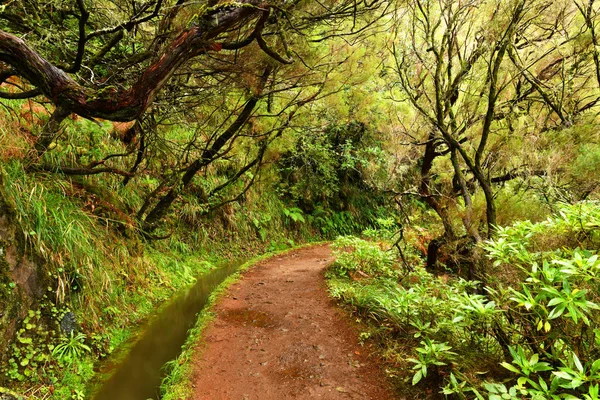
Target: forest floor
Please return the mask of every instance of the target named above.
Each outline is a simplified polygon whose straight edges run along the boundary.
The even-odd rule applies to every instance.
[[[233,285],[215,308],[217,316],[204,333],[196,353],[193,378],[194,400],[277,400],[294,398],[299,399],[374,399],[383,400],[395,398],[388,386],[383,368],[377,358],[368,354],[369,350],[358,343],[358,333],[347,313],[340,309],[328,295],[323,274],[331,259],[331,252],[328,246],[320,246],[296,251],[261,262],[243,275],[242,279]]]

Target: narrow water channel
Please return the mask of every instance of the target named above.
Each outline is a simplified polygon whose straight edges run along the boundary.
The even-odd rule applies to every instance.
[[[237,270],[242,263],[238,262],[225,265],[200,277],[193,287],[186,293],[176,298],[156,316],[152,318],[151,322],[144,332],[131,349],[128,355],[115,369],[113,374],[95,395],[94,400],[144,400],[160,398],[159,387],[164,376],[163,366],[169,361],[174,359],[181,353],[181,348],[187,337],[187,333],[194,325],[197,319],[196,315],[203,309],[212,291],[226,278]]]

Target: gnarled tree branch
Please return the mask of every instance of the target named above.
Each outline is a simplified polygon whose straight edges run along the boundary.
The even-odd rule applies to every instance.
[[[41,90],[37,89],[34,89],[29,91],[23,92],[12,93],[8,92],[0,91],[0,98],[12,100],[21,99],[27,99],[32,98],[38,96],[42,94]]]
[[[233,29],[264,12],[264,10],[252,6],[257,0],[248,0],[245,6],[229,7],[205,14],[200,18],[199,23],[182,32],[165,50],[158,59],[142,72],[138,80],[128,89],[108,88],[98,90],[80,85],[64,71],[52,64],[29,46],[21,38],[0,30],[0,60],[9,65],[36,87],[58,107],[88,118],[102,118],[114,121],[131,121],[139,117],[152,102],[157,93],[180,66],[192,58],[212,50],[220,50],[222,46],[214,44],[214,40],[221,34]]]

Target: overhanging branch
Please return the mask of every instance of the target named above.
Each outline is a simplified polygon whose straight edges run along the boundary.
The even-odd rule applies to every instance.
[[[78,168],[66,167],[51,165],[40,165],[34,167],[35,170],[51,172],[56,173],[61,173],[65,175],[76,176],[88,176],[101,174],[108,173],[114,174],[126,177],[132,177],[136,174],[114,168],[109,167],[99,168]]]
[[[143,71],[137,81],[128,89],[113,88],[102,90],[97,90],[80,85],[64,71],[52,64],[29,46],[23,39],[4,31],[0,31],[0,60],[9,65],[53,102],[57,106],[87,118],[102,118],[115,121],[130,121],[139,117],[152,102],[157,93],[181,65],[200,54],[221,49],[221,45],[215,45],[214,41],[220,35],[233,29],[262,14],[265,10],[250,6],[257,0],[250,0],[243,6],[229,7],[201,16],[197,24],[181,33],[165,50],[157,60]]]
[[[0,91],[0,98],[5,99],[13,100],[22,99],[27,99],[32,98],[38,96],[42,94],[42,91],[38,89],[34,89],[29,91],[23,92],[12,93],[8,92]]]

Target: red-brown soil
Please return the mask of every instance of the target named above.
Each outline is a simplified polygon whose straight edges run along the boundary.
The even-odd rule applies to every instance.
[[[228,293],[216,308],[217,317],[204,334],[205,339],[198,349],[193,383],[195,400],[245,400],[322,399],[370,399],[385,400],[394,398],[386,383],[386,378],[376,358],[368,356],[357,341],[357,334],[346,314],[337,307],[327,294],[322,272],[331,261],[329,246],[320,246],[296,251],[264,261],[245,273],[242,279],[231,287]]]

